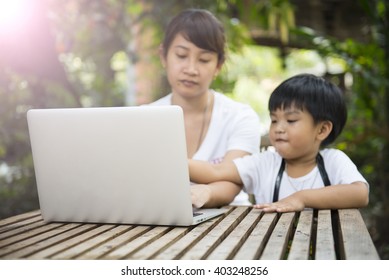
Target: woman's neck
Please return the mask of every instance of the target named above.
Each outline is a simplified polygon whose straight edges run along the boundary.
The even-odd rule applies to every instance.
[[[182,107],[184,112],[184,120],[186,137],[188,154],[188,158],[192,158],[194,154],[198,151],[207,133],[211,119],[212,114],[213,102],[213,94],[207,90],[207,94],[203,94],[201,97],[189,99],[183,97],[178,95],[173,95],[171,101],[172,105],[178,105]]]
[[[175,94],[173,92],[171,103],[172,105],[176,105],[181,106],[185,114],[195,114],[202,113],[207,109],[209,109],[209,107],[212,101],[212,96],[211,92],[207,91],[206,93],[196,97],[190,98],[182,97],[181,95]]]

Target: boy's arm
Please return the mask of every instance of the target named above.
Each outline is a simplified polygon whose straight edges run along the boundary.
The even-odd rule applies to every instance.
[[[232,202],[235,197],[240,191],[241,187],[233,183],[226,181],[217,182],[206,185],[192,185],[191,187],[192,205],[197,208],[202,208],[200,207],[206,208],[219,207],[225,205],[227,205]]]
[[[318,189],[304,190],[295,193],[277,202],[273,203],[255,205],[254,207],[257,208],[262,209],[267,212],[286,212],[301,211],[305,208],[326,209],[359,208],[367,206],[369,199],[368,197],[369,191],[365,183],[361,182],[353,182],[355,183],[341,185],[329,186]]]
[[[212,164],[208,162],[190,159],[188,160],[189,166],[189,172],[191,181],[196,183],[203,184],[208,184],[213,182],[226,181],[232,182],[238,185],[242,185],[242,182],[237,169],[235,165],[232,161],[224,161],[219,164]]]

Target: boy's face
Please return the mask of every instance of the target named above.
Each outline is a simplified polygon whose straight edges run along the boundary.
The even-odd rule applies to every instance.
[[[269,135],[271,143],[282,157],[287,160],[293,160],[308,157],[306,158],[316,157],[319,150],[321,141],[318,136],[321,132],[321,124],[315,124],[313,118],[310,113],[305,110],[297,109],[295,106],[290,108],[278,109],[270,113],[271,121]]]

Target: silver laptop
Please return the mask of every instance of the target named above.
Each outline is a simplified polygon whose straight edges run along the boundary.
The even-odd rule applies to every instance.
[[[174,225],[187,226],[201,222],[224,213],[226,209],[201,209],[194,215],[191,202],[190,187],[183,116],[182,108],[176,106],[137,106],[131,107],[80,108],[68,109],[35,109],[28,111],[27,117],[40,206],[44,221],[54,221],[133,224]]]

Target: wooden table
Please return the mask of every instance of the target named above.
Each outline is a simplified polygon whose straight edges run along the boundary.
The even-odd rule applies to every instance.
[[[188,227],[146,226],[106,224],[47,223],[43,221],[39,210],[0,220],[0,259],[135,259],[139,260],[150,259],[166,259],[170,260],[181,259],[237,259],[241,260],[264,259],[270,260],[281,259],[380,259],[359,211],[355,209],[335,210],[306,210],[301,212],[280,214],[274,213],[265,213],[250,207],[229,207],[228,213],[196,226]]]

